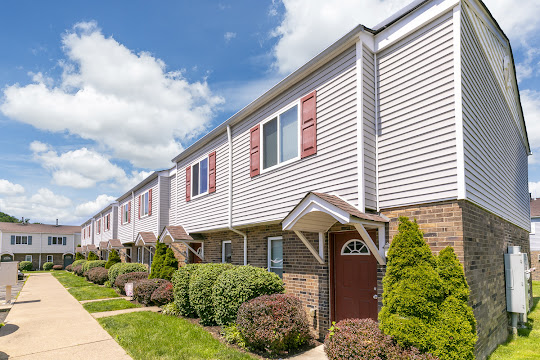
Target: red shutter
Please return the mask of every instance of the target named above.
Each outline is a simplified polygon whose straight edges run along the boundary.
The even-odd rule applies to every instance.
[[[316,90],[301,99],[301,158],[316,154],[317,150],[316,109]]]
[[[253,177],[260,174],[260,127],[261,126],[257,125],[250,130],[250,176]]]
[[[128,223],[132,222],[131,221],[131,200],[128,204]]]
[[[149,196],[149,202],[148,215],[150,216],[152,213],[152,189],[149,189],[149,193],[148,198]]]
[[[141,194],[138,199],[138,217],[140,220],[141,216]]]
[[[212,193],[216,191],[216,153],[215,151],[209,154],[209,193]]]
[[[191,180],[191,166],[188,166],[186,169],[186,201],[190,201]]]

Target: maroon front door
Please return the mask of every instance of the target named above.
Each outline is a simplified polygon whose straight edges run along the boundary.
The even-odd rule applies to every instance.
[[[349,318],[370,318],[377,320],[378,309],[377,296],[377,262],[358,233],[355,231],[347,232],[333,233],[332,270],[333,275],[332,287],[333,321],[338,321]]]

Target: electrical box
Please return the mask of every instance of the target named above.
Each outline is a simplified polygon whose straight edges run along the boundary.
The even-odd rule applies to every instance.
[[[14,286],[17,284],[18,276],[18,262],[12,262],[0,262],[0,286]]]
[[[530,276],[528,264],[528,258],[526,253],[520,253],[520,246],[513,246],[508,248],[508,253],[504,254],[506,289],[507,311],[513,313],[518,313],[526,315],[529,311],[529,300],[530,296],[529,281],[528,282]]]

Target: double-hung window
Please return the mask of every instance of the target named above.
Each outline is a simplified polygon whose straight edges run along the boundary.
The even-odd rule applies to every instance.
[[[140,199],[141,203],[140,205],[141,213],[140,215],[141,217],[146,216],[149,214],[149,191],[147,191],[141,195]]]
[[[129,222],[129,201],[122,206],[122,221],[124,224]]]
[[[203,159],[192,165],[191,170],[192,168],[192,176],[191,185],[192,197],[195,197],[199,195],[203,195],[208,193],[208,181],[209,177],[208,166],[208,157],[203,158]]]
[[[232,248],[231,241],[229,240],[227,241],[223,241],[222,244],[222,262],[225,263],[232,263]]]
[[[282,278],[283,274],[283,240],[281,236],[277,237],[268,237],[268,267],[269,271],[273,272]]]
[[[25,261],[33,262],[32,261],[32,255],[25,255]]]
[[[105,231],[109,231],[110,229],[110,214],[109,214],[105,216]]]
[[[53,255],[47,255],[47,262],[53,262]]]
[[[262,160],[263,170],[299,158],[299,106],[297,104],[279,113],[262,124]]]
[[[28,243],[28,237],[26,236],[16,236],[15,239],[15,244],[22,244],[27,245]]]

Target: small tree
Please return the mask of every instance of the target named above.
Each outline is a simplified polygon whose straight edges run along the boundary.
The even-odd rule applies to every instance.
[[[161,274],[164,260],[167,248],[167,246],[163,243],[158,241],[155,248],[155,254],[152,261],[151,266],[151,271],[149,277],[150,278],[161,278]]]
[[[161,274],[161,278],[164,279],[171,280],[173,274],[177,269],[178,271],[178,261],[175,256],[174,252],[171,248],[167,248],[163,263]]]
[[[94,252],[90,252],[87,259],[88,261],[99,260],[99,258]]]
[[[75,260],[85,260],[85,258],[83,254],[79,252],[77,252],[75,256]]]
[[[110,252],[109,257],[105,266],[106,269],[108,269],[113,265],[117,263],[121,262],[121,260],[117,250],[114,249]]]

